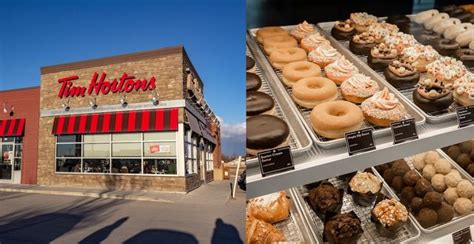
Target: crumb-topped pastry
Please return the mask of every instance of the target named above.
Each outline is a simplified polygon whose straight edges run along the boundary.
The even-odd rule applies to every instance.
[[[391,62],[397,59],[398,55],[398,51],[393,47],[391,47],[384,43],[381,43],[371,49],[367,61],[369,66],[375,70],[382,70],[386,68]]]
[[[312,34],[307,36],[303,39],[301,41],[301,47],[307,51],[308,52],[310,52],[318,47],[318,46],[323,45],[330,45],[330,42],[320,34],[316,32]]]
[[[325,67],[325,73],[328,78],[338,85],[339,85],[344,81],[354,75],[359,73],[359,71],[357,67],[343,56],[339,58],[339,59]]]
[[[459,104],[464,106],[473,105],[474,105],[474,74],[467,72],[464,76],[454,82],[453,87],[454,88],[453,92],[454,100]]]
[[[359,32],[363,32],[367,31],[368,27],[372,24],[377,22],[377,17],[373,15],[371,15],[365,12],[356,12],[350,14],[350,19],[353,23],[354,22],[356,30]]]
[[[301,22],[303,23],[298,24],[296,28],[290,32],[290,36],[291,35],[297,39],[299,43],[303,38],[304,38],[311,34],[315,32],[314,26],[306,21]]]
[[[352,36],[356,33],[355,26],[355,24],[349,19],[342,21],[336,21],[334,26],[331,31],[331,35],[338,40],[350,40]]]
[[[384,41],[387,45],[395,47],[400,53],[404,48],[415,45],[417,42],[414,37],[413,35],[407,34],[400,32],[399,32],[394,35],[384,36]]]
[[[384,22],[377,22],[379,23],[375,23],[371,24],[368,28],[368,32],[370,33],[374,33],[383,36],[396,34],[399,30],[399,29],[396,25]]]
[[[437,60],[431,63],[426,66],[427,72],[429,78],[439,80],[445,83],[451,83],[455,80],[463,76],[466,72],[466,67],[462,63],[462,62],[450,57],[442,57]]]
[[[247,215],[246,218],[246,244],[262,244],[273,243],[284,242],[285,238],[284,234],[271,224],[266,222]]]
[[[361,224],[361,221],[353,211],[347,213],[339,214],[334,216],[327,221],[324,226],[324,241],[332,244],[335,243],[356,243],[359,238],[363,232]]]
[[[404,59],[413,64],[418,72],[426,72],[426,66],[429,64],[433,62],[440,57],[437,51],[432,48],[431,46],[427,46],[416,44],[418,45],[411,46],[404,49],[403,50],[401,54],[403,59]]]
[[[365,75],[361,74],[356,74],[343,82],[341,85],[341,93],[345,100],[355,103],[362,103],[366,99],[376,93],[380,89],[377,83],[369,77]]]
[[[321,45],[314,50],[309,53],[308,56],[308,60],[317,64],[322,68],[331,63],[343,56],[336,50],[336,49],[329,45]]]
[[[287,219],[289,215],[290,204],[285,192],[277,192],[251,199],[247,204],[248,214],[256,218],[264,221],[268,223],[275,223]]]
[[[376,195],[381,189],[382,182],[373,174],[369,172],[357,172],[351,179],[348,184],[350,192],[355,203],[362,206],[370,206],[375,199]]]
[[[393,122],[401,120],[407,117],[408,115],[405,108],[399,101],[394,94],[389,92],[386,86],[383,90],[376,93],[371,97],[367,99],[361,104],[361,108],[363,112],[366,119],[372,124],[379,126],[387,127]]]
[[[391,63],[388,66],[384,71],[384,75],[386,79],[389,83],[395,87],[400,88],[405,88],[412,87],[418,82],[420,75],[415,66],[408,62],[405,62],[396,60]]]
[[[349,46],[349,48],[353,53],[361,55],[368,55],[370,52],[371,48],[373,48],[379,41],[382,37],[373,33],[365,32],[362,33],[354,35],[350,41]]]
[[[417,89],[413,90],[413,99],[416,105],[426,112],[432,112],[441,111],[448,108],[453,102],[452,87],[451,83],[446,83],[442,80],[429,78],[426,77],[421,79],[417,85]]]
[[[387,199],[381,201],[376,204],[372,210],[371,214],[372,218],[377,224],[377,229],[385,235],[394,233],[408,221],[408,211],[404,205],[398,201],[393,198]]]

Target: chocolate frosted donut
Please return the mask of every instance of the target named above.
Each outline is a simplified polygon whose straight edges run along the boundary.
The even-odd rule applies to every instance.
[[[255,63],[254,59],[248,56],[246,56],[246,70],[248,70],[254,67]]]
[[[367,62],[370,67],[375,70],[379,70],[380,71],[385,69],[392,61],[396,60],[396,59],[398,55],[397,50],[388,46],[384,43],[382,43],[372,48],[368,56]]]
[[[462,61],[465,66],[469,67],[469,68],[474,66],[474,49],[464,48],[463,49],[459,49],[455,51],[455,55],[454,56],[461,61]]]
[[[336,21],[334,26],[331,31],[331,35],[338,40],[350,40],[351,38],[356,32],[354,23],[349,19],[348,20],[342,21]]]
[[[274,116],[268,115],[258,115],[250,117],[246,120],[247,133],[247,137],[246,142],[247,152],[252,155],[255,155],[257,150],[262,150],[274,148],[280,145],[285,143],[289,134],[289,128],[287,124],[282,120]]]
[[[270,111],[274,108],[274,101],[272,97],[264,93],[256,91],[248,91],[247,93],[246,102],[246,106],[247,116],[252,116],[264,113]]]
[[[456,50],[457,50],[460,48],[458,43],[454,40],[444,39],[440,39],[435,41],[432,43],[433,48],[441,55],[446,56],[454,56]]]
[[[444,82],[436,79],[432,80],[428,78],[424,78],[419,81],[417,88],[413,92],[413,98],[414,102],[418,107],[426,112],[430,113],[435,112],[442,111],[446,109],[452,104],[454,100],[452,92],[451,87],[444,84]]]
[[[262,82],[259,76],[253,73],[247,72],[246,75],[246,90],[248,91],[257,90],[261,88]]]
[[[421,44],[426,45],[432,45],[433,42],[439,39],[440,39],[440,34],[437,33],[432,30],[424,30],[421,32],[414,36]]]
[[[405,63],[398,61],[393,61],[384,71],[384,75],[387,81],[392,85],[397,88],[404,89],[408,88],[412,88],[418,81],[420,76],[419,72],[417,72],[415,67],[411,64]]]
[[[376,44],[376,42],[375,37],[368,33],[369,32],[363,32],[365,33],[358,34],[354,36],[353,37],[350,41],[349,45],[349,49],[355,54],[364,55],[369,55],[370,51]]]

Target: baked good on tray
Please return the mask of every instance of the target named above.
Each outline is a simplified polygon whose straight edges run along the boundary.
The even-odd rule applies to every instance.
[[[391,47],[384,43],[380,43],[371,49],[367,59],[368,64],[372,69],[380,71],[385,69],[390,63],[398,58],[398,52],[396,48]]]
[[[352,76],[343,82],[340,87],[342,96],[344,97],[344,99],[350,102],[357,103],[357,104],[361,103],[366,99],[370,97],[376,93],[380,89],[377,83],[369,77],[365,75],[361,74],[357,74]]]
[[[455,50],[454,55],[458,60],[462,61],[465,66],[470,68],[473,67],[474,67],[474,49],[470,48],[461,48],[457,50]],[[473,42],[474,44],[474,41]]]
[[[431,46],[417,45],[411,46],[403,49],[401,53],[402,59],[407,61],[413,64],[418,72],[426,72],[427,70],[426,66],[431,63],[438,59],[440,56],[436,50],[434,50]]]
[[[336,215],[327,220],[324,225],[324,241],[332,244],[339,243],[357,243],[358,238],[359,239],[363,232],[361,221],[357,215],[352,211],[351,212],[339,214]]]
[[[258,152],[261,151],[284,146],[288,145],[289,128],[285,121],[277,117],[270,115],[255,115],[247,118],[246,122],[247,126],[247,131],[246,148],[247,154],[252,155],[257,155]]]
[[[255,61],[252,57],[246,56],[246,70],[248,70],[252,69],[255,65]]]
[[[342,56],[336,49],[329,45],[322,45],[320,46],[319,46],[308,54],[308,60],[317,64],[318,66],[322,68],[342,57]]]
[[[270,55],[273,51],[280,48],[291,47],[297,47],[297,40],[292,37],[288,35],[279,35],[277,36],[271,36],[264,39],[263,44],[264,49],[266,53],[266,54]]]
[[[291,31],[290,30],[290,35],[297,39],[298,43],[299,42],[304,38],[315,32],[315,29],[313,25],[308,23],[307,21],[303,21],[303,22],[297,25],[296,28]]]
[[[382,200],[375,204],[371,212],[371,219],[376,225],[378,232],[383,236],[387,236],[389,237],[395,234],[405,225],[408,220],[408,211],[406,207],[401,203],[393,198]]]
[[[370,25],[376,23],[377,21],[377,17],[373,15],[371,15],[365,12],[355,12],[350,14],[350,20],[355,24],[355,28],[357,31],[358,32],[363,32],[367,31]]]
[[[271,224],[265,222],[261,220],[255,218],[251,216],[246,216],[246,243],[251,244],[267,244],[285,241],[285,236],[277,229]]]
[[[310,115],[311,124],[314,130],[317,134],[326,138],[334,139],[337,138],[344,138],[345,133],[356,130],[361,129],[364,119],[363,113],[360,108],[355,104],[345,101],[340,100],[336,101],[333,101],[322,103],[314,107]]]
[[[280,27],[272,26],[268,26],[270,27],[265,27],[259,28],[256,32],[256,38],[259,43],[263,43],[265,38],[274,36],[283,35],[289,35],[289,33],[284,29]]]
[[[469,174],[474,177],[474,143],[470,140],[469,140],[455,145],[453,145],[443,149],[449,157],[453,160]],[[450,178],[450,182],[446,182],[448,186],[452,187],[456,187],[458,182],[462,180],[462,179],[458,172],[458,176],[453,174]]]
[[[453,98],[451,84],[447,84],[441,80],[428,78],[425,77],[420,80],[416,88],[413,92],[413,101],[418,107],[426,112],[433,112],[442,111],[448,108],[453,102]]]
[[[463,106],[474,105],[474,74],[467,72],[464,76],[454,81],[453,88],[453,95],[455,102]]]
[[[325,67],[325,73],[326,77],[333,81],[335,84],[339,85],[346,80],[352,76],[359,73],[359,71],[357,67],[343,56],[342,57],[330,64]]]
[[[305,51],[305,50],[302,49],[297,47],[288,47],[284,48],[280,48],[273,51],[269,57],[269,60],[272,66],[277,69],[281,69],[287,64],[293,62],[300,61],[304,61],[307,59],[307,55]]]
[[[458,43],[457,43],[453,40],[442,38],[435,40],[431,44],[435,50],[439,52],[439,54],[440,54],[444,56],[454,56],[455,52],[460,48]]]
[[[262,82],[259,76],[254,73],[248,72],[246,72],[246,90],[249,91],[255,91],[261,88]]]
[[[345,20],[340,20],[336,21],[334,26],[331,30],[331,34],[335,39],[340,40],[350,40],[352,37],[356,32],[355,28],[355,24],[349,19]]]
[[[256,91],[248,91],[246,95],[246,112],[247,116],[252,116],[260,114],[266,114],[273,115],[274,113],[274,106],[275,104],[273,98],[267,94],[262,92]]]
[[[408,113],[407,113],[405,108],[394,95],[387,90],[389,89],[385,87],[383,90],[376,93],[371,97],[365,100],[361,105],[361,109],[365,117],[368,122],[377,126],[388,127],[393,122],[399,121],[408,117]]]
[[[289,87],[292,87],[294,83],[303,78],[310,77],[320,77],[321,75],[321,69],[317,64],[307,61],[296,61],[298,62],[293,62],[288,64],[283,67],[282,72],[282,80],[285,85]]]
[[[330,42],[320,34],[317,32],[314,33],[310,35],[301,40],[300,46],[308,52],[310,52],[318,47],[318,46],[326,44],[326,45],[330,45]]]
[[[327,78],[321,77],[309,77],[298,80],[293,86],[292,89],[292,97],[295,102],[299,105],[303,107],[312,109],[317,105],[326,102],[334,100],[337,98],[337,87],[333,81]]]
[[[368,32],[361,32],[363,33],[355,34],[350,41],[349,45],[349,49],[355,54],[362,55],[367,55],[369,54],[371,49],[376,45],[378,40],[381,37],[375,36],[375,35]]]
[[[446,84],[449,84],[462,77],[466,72],[466,67],[462,63],[462,62],[450,57],[442,57],[431,63],[426,66],[428,78],[435,80],[436,79]]]
[[[251,199],[248,201],[247,208],[248,214],[256,218],[264,221],[268,223],[276,223],[284,220],[288,218],[290,211],[290,203],[287,197],[285,192],[276,192]]]
[[[397,88],[406,88],[413,87],[418,82],[421,74],[417,71],[415,66],[408,62],[405,62],[396,60],[391,63],[388,66],[384,71],[384,75],[387,81],[392,85]]]
[[[330,217],[339,213],[341,209],[343,202],[343,198],[344,190],[335,187],[329,182],[322,182],[316,187],[310,190],[307,199],[308,202],[311,207],[320,218],[324,222],[326,218],[330,218]]]
[[[348,184],[349,188],[349,192],[352,196],[355,203],[361,206],[370,206],[375,200],[377,192],[378,194],[382,187],[382,182],[373,174],[369,172],[357,172],[350,180]]]

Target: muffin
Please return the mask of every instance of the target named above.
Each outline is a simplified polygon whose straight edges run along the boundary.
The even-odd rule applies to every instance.
[[[309,204],[323,222],[327,217],[329,217],[339,213],[341,209],[342,205],[343,195],[344,191],[335,187],[329,182],[322,182],[319,186],[315,188],[310,190],[308,197]]]
[[[332,217],[325,222],[324,227],[324,239],[323,241],[331,243],[356,243],[359,238],[363,232],[361,225],[361,221],[356,215],[353,211],[348,213],[338,214]]]
[[[428,228],[433,226],[437,224],[438,220],[438,215],[436,211],[432,209],[428,208],[422,208],[418,213],[416,216],[417,221],[418,221],[423,228]]]
[[[383,236],[390,236],[397,233],[398,230],[407,222],[408,218],[408,212],[405,206],[396,200],[392,198],[383,200],[377,203],[371,212],[371,218],[373,222],[375,222],[378,232]]]
[[[349,192],[352,196],[355,203],[361,206],[370,206],[375,199],[377,193],[381,191],[382,182],[373,174],[369,172],[357,172],[352,178],[349,183]]]

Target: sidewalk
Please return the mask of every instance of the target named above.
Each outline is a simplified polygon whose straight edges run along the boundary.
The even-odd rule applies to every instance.
[[[185,199],[188,200],[194,198],[197,200],[212,199],[225,202],[230,199],[230,190],[229,181],[216,181],[202,185],[201,187],[188,193],[180,192],[166,192],[144,191],[130,191],[94,188],[70,187],[43,186],[33,185],[0,184],[0,192],[13,192],[24,193],[47,194],[53,195],[76,196],[99,198],[115,199],[130,200],[147,201],[167,203],[174,203]],[[235,198],[245,198],[245,193],[239,189],[238,190]]]

